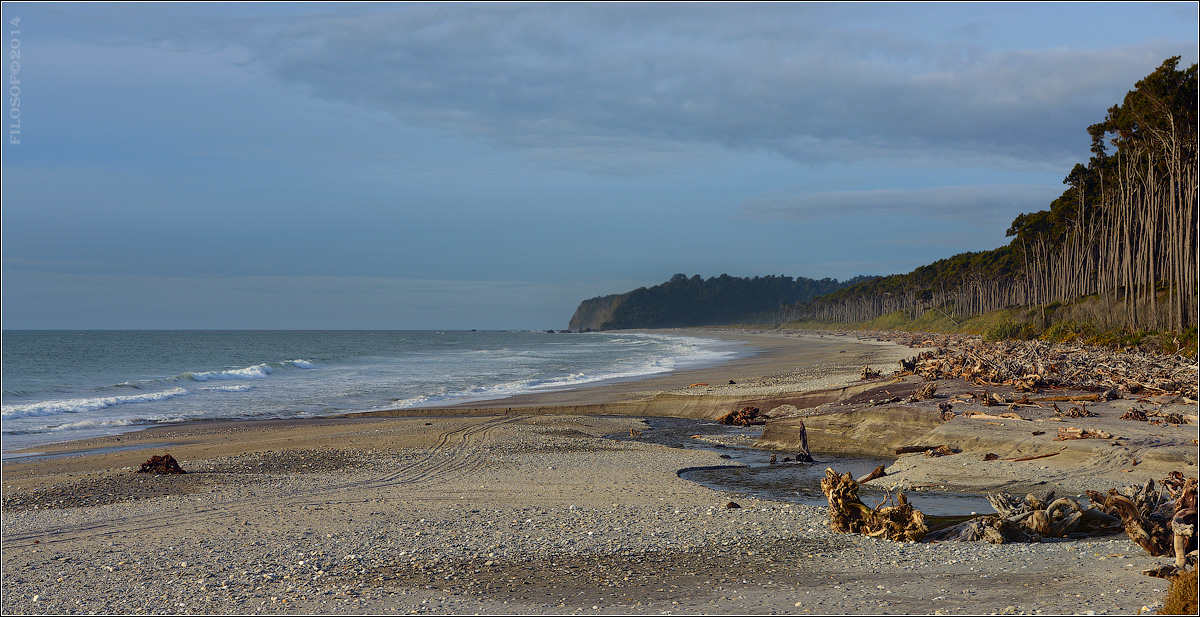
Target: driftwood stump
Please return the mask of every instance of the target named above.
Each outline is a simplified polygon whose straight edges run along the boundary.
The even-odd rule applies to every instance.
[[[910,505],[902,492],[897,492],[894,506],[883,506],[873,509],[863,504],[857,496],[858,486],[849,472],[839,475],[831,468],[826,468],[826,477],[820,484],[828,501],[832,530],[843,533],[860,533],[874,537],[897,541],[920,542],[928,532],[923,514]]]
[[[1189,562],[1189,553],[1196,551],[1197,495],[1197,478],[1184,478],[1180,472],[1174,472],[1162,482],[1163,490],[1156,489],[1153,479],[1142,485],[1126,487],[1122,490],[1110,489],[1106,495],[1091,491],[1087,493],[1093,504],[1120,518],[1130,539],[1153,556],[1175,556],[1177,569],[1184,569]]]
[[[150,459],[143,463],[137,473],[176,474],[186,474],[187,472],[183,470],[175,459],[169,453],[162,456],[152,456]]]
[[[799,434],[800,444],[796,458],[797,462],[811,463],[815,462],[810,453],[807,438],[806,429],[802,420],[799,420]]]

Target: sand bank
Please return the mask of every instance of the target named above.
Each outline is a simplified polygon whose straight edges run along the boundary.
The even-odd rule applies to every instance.
[[[880,384],[855,384],[863,363],[886,365],[909,350],[870,341],[724,332],[759,347],[762,352],[734,363],[646,380],[459,408],[412,416],[217,423],[168,427],[43,449],[53,456],[4,463],[3,608],[4,613],[129,612],[176,613],[697,613],[977,613],[982,612],[1131,613],[1159,601],[1167,583],[1138,573],[1159,563],[1123,537],[1005,547],[982,544],[907,545],[835,534],[826,529],[824,509],[763,501],[711,490],[677,477],[679,469],[730,464],[715,452],[607,439],[606,435],[648,430],[638,417],[551,414],[552,409],[626,410],[639,404],[666,409],[671,396],[732,402],[783,400],[817,388],[844,394]],[[141,460],[167,450],[192,474],[156,477],[132,473]]]

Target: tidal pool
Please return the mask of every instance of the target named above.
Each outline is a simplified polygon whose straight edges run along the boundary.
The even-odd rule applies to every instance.
[[[894,460],[880,458],[833,456],[812,452],[815,463],[784,462],[789,453],[757,449],[749,446],[762,434],[762,426],[734,427],[710,421],[668,418],[651,418],[646,420],[650,427],[639,436],[611,435],[612,439],[645,441],[678,448],[705,449],[719,452],[730,461],[730,465],[681,470],[680,477],[720,491],[769,500],[818,506],[828,505],[820,487],[826,468],[832,468],[839,473],[849,472],[856,478],[863,476],[879,465],[890,465]],[[994,514],[993,509],[982,495],[929,491],[906,491],[905,495],[916,508],[930,517],[958,517],[976,514]],[[866,505],[875,506],[894,496],[885,477],[861,486],[859,496]],[[770,464],[771,455],[776,455],[777,464]]]

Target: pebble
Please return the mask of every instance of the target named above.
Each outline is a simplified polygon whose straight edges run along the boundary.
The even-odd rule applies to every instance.
[[[349,472],[337,466],[347,461],[345,451],[313,450],[267,458],[293,465],[291,473],[261,471],[235,482],[203,484],[207,494],[194,503],[211,512],[229,508],[237,522],[214,515],[202,525],[218,533],[193,533],[186,517],[192,506],[149,497],[71,509],[75,528],[102,527],[114,520],[150,520],[172,511],[182,518],[168,534],[139,536],[136,529],[10,551],[9,542],[62,526],[61,513],[43,508],[5,508],[4,613],[162,613],[186,611],[203,613],[304,612],[565,612],[585,607],[620,612],[746,612],[746,590],[766,595],[812,591],[823,601],[839,598],[837,612],[878,612],[881,588],[888,590],[889,612],[928,613],[941,603],[947,612],[977,612],[987,605],[1003,606],[995,596],[984,597],[982,575],[1004,576],[1023,568],[1067,574],[1060,583],[1037,577],[1045,591],[1007,590],[1006,600],[1021,594],[1024,603],[1004,607],[1029,613],[1032,599],[1076,587],[1093,572],[1076,563],[1078,553],[1138,555],[1125,537],[1019,546],[979,543],[901,544],[830,532],[824,508],[770,502],[737,495],[741,508],[726,509],[730,496],[691,485],[663,500],[580,506],[547,500],[520,505],[471,497],[406,504],[406,486],[357,492],[340,489],[357,478],[396,475],[420,460],[421,451],[379,452]],[[457,460],[483,460],[541,474],[549,466],[579,468],[574,456],[617,448],[606,440],[557,437],[538,427],[520,426],[523,439],[457,449]],[[662,448],[624,443],[622,457],[674,482],[686,482],[664,472],[712,453],[664,457]],[[1136,568],[1120,568],[1121,603],[1107,610],[1128,613],[1159,600],[1137,578]],[[1039,612],[1084,613],[1091,598],[1064,598]],[[243,463],[231,460],[193,462],[197,468],[238,469]],[[583,594],[576,600],[535,596],[534,590],[556,593],[561,589]],[[961,594],[967,576],[975,578],[978,594]],[[167,563],[189,569],[187,577],[172,572]],[[633,593],[644,611],[622,601]],[[274,520],[273,526],[259,527],[262,517]],[[720,588],[710,596],[693,591]]]

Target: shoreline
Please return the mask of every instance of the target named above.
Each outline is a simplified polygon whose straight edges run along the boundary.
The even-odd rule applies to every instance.
[[[689,396],[708,395],[741,396],[769,391],[779,393],[820,389],[852,381],[860,366],[855,363],[872,360],[876,355],[873,348],[881,344],[868,337],[815,334],[748,332],[698,328],[683,329],[633,330],[627,332],[716,339],[744,344],[756,351],[715,363],[636,378],[601,382],[551,391],[527,393],[498,398],[431,406],[372,411],[348,411],[304,418],[238,419],[208,419],[141,427],[117,434],[71,439],[27,447],[5,453],[4,462],[27,459],[40,454],[55,456],[66,452],[83,453],[95,448],[108,448],[133,439],[135,435],[169,432],[207,426],[218,428],[228,425],[267,426],[285,426],[292,423],[321,423],[359,417],[470,415],[495,413],[500,408],[520,408],[527,413],[553,413],[555,409],[565,412],[617,408],[619,404],[648,399],[660,393],[675,393]],[[803,375],[800,383],[793,374],[766,390],[759,386],[725,387],[729,380],[752,381],[764,375],[784,374],[798,366],[829,361],[837,351],[852,349],[863,344],[867,347],[846,357],[833,377],[828,376],[826,367],[817,370],[820,374]],[[700,382],[710,384],[703,388],[687,387]],[[897,349],[895,357],[907,355]],[[893,364],[894,360],[888,356],[886,363]],[[627,411],[616,415],[631,415]]]
[[[860,381],[861,359],[882,370],[917,352],[905,346],[847,337],[722,331],[721,336],[749,338],[765,351],[732,363],[643,380],[543,395],[554,400],[502,399],[492,407],[437,408],[406,415],[194,423],[65,444],[55,456],[4,462],[4,612],[304,613],[473,612],[510,614],[791,613],[802,611],[849,614],[962,612],[1135,613],[1160,601],[1168,583],[1139,573],[1165,560],[1148,556],[1124,535],[1027,545],[969,543],[903,544],[830,532],[825,508],[785,504],[710,489],[678,477],[680,469],[734,464],[715,451],[671,448],[635,439],[611,440],[606,435],[649,430],[634,407],[675,408],[676,417],[707,417],[733,402],[797,400],[816,388],[829,400],[804,411],[819,461],[819,419],[884,408],[854,400],[898,387],[893,381]],[[918,482],[920,472],[950,478],[983,472],[977,451],[964,448],[964,453],[935,460],[915,454],[897,458],[890,481]],[[166,450],[190,473],[178,477],[134,473],[138,462]],[[1014,441],[1006,432],[1026,430],[960,418],[937,425]],[[1085,465],[1076,471],[1101,481],[1144,476]],[[1196,430],[1189,426],[1145,428],[1185,438]],[[1027,477],[1048,463],[1006,463]],[[623,414],[580,415],[584,408],[628,411]],[[1119,400],[1094,409],[1108,417]],[[1080,443],[1076,447],[1109,448],[1108,443]],[[688,329],[689,337],[716,334]]]

